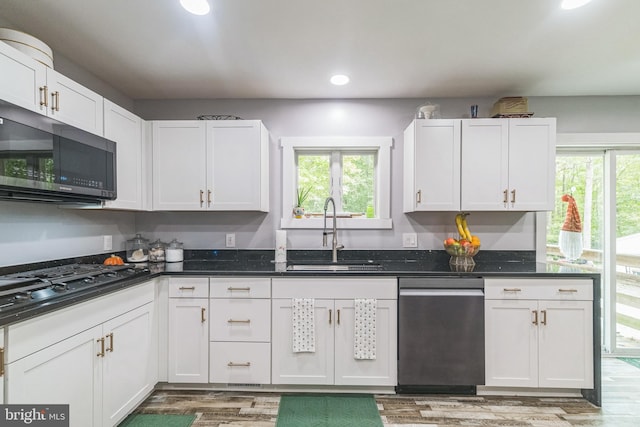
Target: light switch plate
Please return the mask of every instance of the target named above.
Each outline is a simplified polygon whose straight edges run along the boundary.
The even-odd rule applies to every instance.
[[[103,250],[107,251],[113,249],[113,236],[109,235],[103,235]]]
[[[407,248],[412,247],[417,247],[417,233],[403,233],[402,236],[403,247]]]
[[[232,234],[226,234],[225,245],[227,247],[235,247],[235,234],[231,233]]]

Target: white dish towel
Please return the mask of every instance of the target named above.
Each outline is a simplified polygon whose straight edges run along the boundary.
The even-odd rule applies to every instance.
[[[354,333],[354,358],[362,360],[376,360],[376,323],[377,299],[354,299],[355,306],[354,321],[355,328]]]
[[[313,298],[292,298],[292,333],[293,353],[308,352],[315,352],[315,330],[314,313],[315,303]]]

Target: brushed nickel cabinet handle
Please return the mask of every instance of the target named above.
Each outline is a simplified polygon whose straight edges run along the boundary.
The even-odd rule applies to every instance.
[[[187,286],[183,286],[179,287],[180,288],[178,289],[182,291],[187,290],[195,290],[195,286],[185,287]]]
[[[206,312],[206,308],[201,308],[201,323],[205,323],[206,322],[205,313]]]
[[[579,291],[576,289],[564,289],[560,288],[559,290],[558,288],[558,292],[563,293],[576,293]]]
[[[230,367],[250,367],[252,363],[248,362],[238,363],[236,362],[228,362],[227,366]]]
[[[39,87],[40,96],[40,100],[39,105],[41,106],[48,107],[48,88],[45,84],[45,86]]]
[[[248,292],[252,289],[249,287],[228,287],[228,291],[232,291],[230,292],[237,291],[244,291]]]
[[[508,189],[505,189],[503,192],[503,203],[506,204],[508,203]]]
[[[106,350],[108,352],[113,352],[114,350],[114,348],[113,333],[110,333],[105,336],[108,338],[109,338],[109,345]]]
[[[333,324],[332,323],[332,311],[330,308],[329,313],[329,325]]]
[[[503,291],[506,292],[521,292],[521,289],[519,288],[503,288]]]
[[[243,319],[239,320],[235,319],[230,319],[226,322],[230,324],[235,323],[243,323],[250,324],[251,322],[251,320],[249,319]]]
[[[532,312],[534,315],[534,320],[531,322],[535,325],[538,325],[538,314],[537,310],[533,310]]]
[[[511,192],[511,202],[513,205],[516,201],[516,191],[514,188]]]
[[[5,351],[4,347],[0,347],[0,377],[1,377],[5,374],[4,361]]]
[[[212,202],[212,191],[210,190],[208,190],[207,202],[209,207],[211,206]]]
[[[204,203],[203,195],[204,197],[204,191],[202,190],[199,191],[200,197],[199,195],[200,207],[202,207]]]
[[[59,111],[60,109],[60,101],[59,103],[60,97],[60,93],[57,91],[56,91],[51,94],[52,100],[52,111]]]
[[[101,350],[97,354],[98,357],[104,357],[105,355],[105,338],[103,337],[101,338],[96,340],[96,342],[100,343],[100,346]]]
[[[337,313],[337,325],[340,325],[340,311],[338,308]]]
[[[421,203],[421,190],[418,190],[417,194],[416,195],[416,201],[417,203]]]
[[[542,325],[546,325],[547,323],[547,311],[545,310],[541,310],[542,318],[541,323]]]

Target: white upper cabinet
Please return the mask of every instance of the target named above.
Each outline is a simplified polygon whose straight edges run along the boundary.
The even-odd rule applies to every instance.
[[[106,201],[105,208],[140,210],[146,208],[143,196],[143,190],[145,163],[143,157],[143,120],[137,116],[122,108],[105,98],[104,103],[104,137],[117,143],[117,199],[113,201]]]
[[[552,210],[554,205],[555,156],[556,120],[552,118],[535,119],[530,117],[520,119],[478,119],[462,120],[461,175],[461,209],[475,211],[539,211]]]
[[[57,72],[47,67],[4,43],[0,43],[0,99],[7,101],[22,107],[56,119],[60,121],[86,131],[103,136],[103,97]]]
[[[256,120],[245,121],[153,121],[153,210],[239,210],[268,211],[269,170],[268,165],[268,132],[261,122]]]
[[[422,211],[458,211],[460,207],[460,120],[428,120],[420,119],[412,122],[404,132],[404,204],[403,208],[404,212]]]
[[[41,95],[40,88],[46,87],[46,66],[41,63],[34,60],[25,54],[2,42],[0,42],[0,91],[0,99],[14,104],[29,110],[40,112],[41,110],[40,102],[44,100],[44,88]],[[43,115],[46,111],[43,105]]]

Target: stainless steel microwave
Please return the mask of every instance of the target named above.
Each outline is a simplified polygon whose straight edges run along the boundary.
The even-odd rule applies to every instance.
[[[116,198],[116,143],[28,110],[0,101],[0,199],[31,201],[98,203]]]

